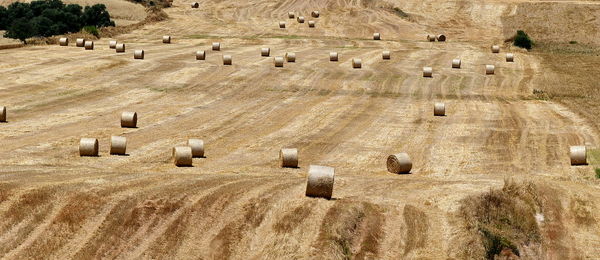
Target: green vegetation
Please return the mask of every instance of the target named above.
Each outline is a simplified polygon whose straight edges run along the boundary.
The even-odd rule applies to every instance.
[[[90,26],[89,30],[97,32],[97,28],[116,25],[110,19],[110,15],[103,4],[97,4],[83,8],[79,5],[73,4],[66,5],[59,0],[41,0],[28,3],[15,2],[11,4],[6,8],[0,6],[0,30],[6,30],[5,37],[19,39],[25,43],[27,38],[36,37],[45,37],[67,33],[77,32],[86,26]]]
[[[533,45],[533,42],[528,35],[524,31],[520,30],[518,30],[516,35],[515,36],[513,45],[515,46],[527,49],[531,49]]]
[[[596,178],[600,179],[600,168],[596,168],[595,170],[595,174]]]
[[[568,44],[577,44],[578,42],[573,40],[568,42],[570,43]]]
[[[83,30],[97,37],[99,37],[99,32],[96,26],[86,26],[82,28],[84,29]]]

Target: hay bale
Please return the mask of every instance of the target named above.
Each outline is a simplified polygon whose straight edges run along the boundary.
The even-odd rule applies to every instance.
[[[295,17],[295,16],[294,12],[288,12],[288,18],[290,19],[294,19]]]
[[[300,23],[304,23],[305,21],[305,20],[304,16],[298,16],[297,18],[297,22]]]
[[[412,168],[412,162],[408,154],[406,153],[397,153],[399,154],[389,155],[386,162],[388,171],[392,173],[401,174],[409,174]]]
[[[137,126],[137,113],[135,112],[122,112],[121,119],[121,127],[124,128],[136,128]]]
[[[266,57],[270,56],[270,48],[262,48],[261,51],[261,56]]]
[[[436,40],[442,42],[446,41],[446,36],[443,34],[438,35],[436,36]]]
[[[352,67],[355,69],[360,69],[362,67],[362,63],[361,59],[355,58],[353,58],[352,61]]]
[[[206,57],[205,51],[197,51],[196,54],[196,60],[205,60],[205,55]]]
[[[438,102],[434,104],[434,116],[445,116],[445,104],[440,102]]]
[[[320,197],[328,199],[331,199],[334,183],[334,178],[335,172],[334,168],[325,166],[310,165],[308,173],[307,180],[306,196],[311,197]]]
[[[279,24],[279,28],[285,29],[286,27],[286,22],[280,21]]]
[[[76,46],[79,47],[85,47],[85,39],[81,38],[77,38],[76,41]]]
[[[191,8],[199,8],[199,3],[198,2],[194,2],[191,4]]]
[[[507,53],[506,56],[506,62],[514,62],[514,54],[512,53]]]
[[[99,148],[99,146],[98,139],[94,138],[81,138],[80,141],[79,148],[79,152],[80,156],[98,156]]]
[[[433,70],[432,67],[423,67],[423,77],[432,77]]]
[[[297,168],[298,166],[298,152],[296,148],[284,148],[280,150],[279,156],[280,166],[284,168]]]
[[[570,157],[571,165],[587,165],[587,151],[586,146],[571,146],[570,149]]]
[[[169,36],[163,36],[162,41],[164,44],[170,44],[171,42],[171,37]]]
[[[226,65],[232,65],[232,56],[230,55],[223,55],[223,64]]]
[[[125,44],[123,43],[119,44],[117,44],[116,47],[116,52],[119,53],[124,53],[125,51]]]
[[[62,38],[60,38],[59,41],[59,45],[62,46],[68,46],[69,41],[68,38],[64,37]]]
[[[500,46],[496,45],[494,45],[491,47],[492,53],[499,53],[500,51]]]
[[[311,16],[315,18],[318,18],[320,15],[319,11],[315,11],[317,10],[311,12]]]
[[[0,122],[7,122],[7,111],[5,106],[1,106],[0,109]]]
[[[452,68],[460,69],[461,67],[461,60],[459,59],[453,59],[452,62]]]
[[[389,60],[391,57],[391,52],[389,51],[383,51],[382,54],[382,58],[385,60]]]
[[[144,59],[145,54],[144,50],[135,50],[134,53],[134,59]]]
[[[113,40],[112,40],[110,41],[109,42],[109,48],[112,49],[116,49],[117,41]]]
[[[495,71],[495,66],[493,65],[486,65],[485,70],[485,74],[488,75],[493,75]]]
[[[309,28],[314,28],[316,23],[315,21],[308,21],[308,24]]]
[[[220,42],[213,42],[212,45],[212,50],[215,51],[220,51],[221,46]]]
[[[436,36],[434,35],[427,35],[427,40],[431,42],[432,42],[436,40]]]
[[[285,60],[286,59],[288,63],[291,62],[295,62],[296,60],[296,54],[293,52],[286,52],[285,56]]]
[[[329,57],[330,55],[330,61],[338,61],[338,53],[336,52],[330,52]]]
[[[204,156],[204,141],[200,139],[189,139],[187,143],[187,145],[191,148],[192,152],[192,157],[197,158],[203,158]]]
[[[111,136],[110,153],[112,155],[126,155],[127,138],[126,137],[118,136]]]
[[[172,151],[173,163],[174,161],[175,166],[180,167],[189,167],[193,166],[192,153],[192,148],[188,146],[182,146],[178,147],[174,147]]]
[[[373,40],[381,40],[381,34],[379,33],[374,33],[373,36]]]
[[[84,49],[87,50],[93,50],[94,48],[94,42],[92,41],[86,41],[84,45],[85,46]]]
[[[283,67],[284,61],[284,57],[280,56],[276,56],[275,58],[274,56],[274,63],[275,67]]]

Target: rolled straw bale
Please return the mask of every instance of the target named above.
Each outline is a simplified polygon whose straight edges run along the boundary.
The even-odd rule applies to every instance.
[[[461,67],[461,60],[459,59],[453,59],[452,62],[452,68],[455,68],[460,69]]]
[[[297,168],[298,166],[298,152],[296,148],[285,148],[281,149],[279,154],[280,166],[282,167],[293,168]]]
[[[119,43],[121,44],[117,44],[116,47],[116,51],[117,53],[121,53],[125,52],[125,44],[123,43]]]
[[[316,23],[314,22],[316,21],[308,21],[308,24],[309,28],[314,28]]]
[[[443,42],[446,41],[446,36],[443,34],[438,35],[436,37],[437,41]]]
[[[321,15],[320,14],[319,11],[312,11],[311,14],[312,17],[317,18]]]
[[[280,21],[279,24],[279,28],[285,29],[286,27],[286,22]]]
[[[76,41],[76,46],[79,47],[85,47],[85,39],[81,38],[77,38]]]
[[[330,55],[330,61],[338,61],[338,53],[336,52],[330,52],[329,57]]]
[[[374,33],[373,35],[373,39],[376,40],[381,40],[381,34],[379,33]]]
[[[118,136],[111,136],[110,153],[112,155],[125,155],[126,153],[127,139],[126,137]]]
[[[325,166],[310,165],[307,180],[306,196],[311,197],[320,197],[328,199],[331,199],[334,183],[334,178],[335,172],[334,168]]]
[[[389,172],[398,174],[402,173],[403,174],[409,174],[412,168],[412,162],[408,154],[406,153],[397,153],[399,154],[389,155],[387,159],[387,168]]]
[[[112,49],[116,49],[117,41],[113,40],[112,40],[110,41],[109,42],[109,48]]]
[[[220,42],[213,42],[212,45],[212,50],[215,51],[220,51],[221,46]]]
[[[178,147],[174,147],[172,151],[173,163],[174,161],[175,166],[180,167],[189,167],[193,166],[192,153],[192,148],[188,146],[182,146]]]
[[[514,54],[512,53],[507,53],[506,56],[506,62],[514,62]]]
[[[69,41],[68,38],[64,37],[62,38],[60,38],[59,41],[59,45],[62,46],[68,46]]]
[[[261,51],[261,56],[266,57],[270,56],[270,48],[262,48]]]
[[[304,23],[305,21],[305,20],[304,16],[298,16],[297,18],[297,22],[300,23]]]
[[[493,65],[486,65],[485,71],[486,75],[493,75],[495,70],[495,66]]]
[[[436,36],[434,35],[427,35],[427,40],[431,42],[432,42],[436,40]]]
[[[295,16],[294,12],[288,12],[288,18],[290,19],[294,19],[295,17]]]
[[[189,139],[187,143],[187,145],[191,148],[192,152],[192,157],[196,158],[200,158],[204,157],[204,141],[200,139]]]
[[[382,58],[385,60],[389,60],[391,57],[391,52],[389,51],[383,51],[382,54]]]
[[[137,126],[137,113],[135,112],[122,112],[121,119],[121,127],[124,128],[136,128]]]
[[[135,50],[134,53],[134,59],[144,59],[145,54],[144,50]]]
[[[86,41],[84,46],[85,50],[93,50],[94,48],[94,42],[92,41]]]
[[[500,51],[500,46],[496,45],[494,45],[491,47],[492,53],[499,53]]]
[[[354,69],[358,69],[362,67],[362,63],[361,59],[355,58],[353,58],[352,61],[352,66]]]
[[[432,67],[423,67],[423,77],[432,77],[433,70]]]
[[[434,116],[445,116],[445,104],[440,102],[438,102],[434,104]]]
[[[206,56],[205,51],[197,51],[196,54],[196,60],[205,60]]]
[[[289,62],[295,62],[296,60],[296,54],[293,52],[288,52],[285,54],[285,58],[289,64]]]
[[[194,2],[191,4],[191,8],[199,8],[199,3],[198,2]]]
[[[223,64],[226,65],[232,65],[232,56],[230,55],[223,55]]]
[[[1,106],[0,109],[0,122],[6,122],[7,120],[7,113],[6,108],[5,106]]]
[[[274,56],[274,63],[275,67],[283,67],[284,61],[284,57],[280,56],[276,56],[275,58]]]
[[[171,36],[163,36],[162,41],[163,43],[167,44],[171,43]]]
[[[586,165],[587,163],[587,151],[586,146],[571,146],[570,149],[570,157],[571,165]]]
[[[98,140],[99,139],[93,138],[82,138],[80,139],[79,150],[80,156],[98,156],[99,147]]]

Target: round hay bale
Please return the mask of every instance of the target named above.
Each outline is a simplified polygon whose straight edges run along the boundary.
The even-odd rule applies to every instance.
[[[385,60],[389,60],[391,57],[391,52],[389,51],[383,51],[382,54],[382,58]]]
[[[312,17],[317,18],[321,15],[320,14],[319,11],[312,11],[311,14]]]
[[[286,28],[286,22],[280,21],[279,24],[279,28],[284,29]]]
[[[126,155],[127,138],[126,137],[118,136],[111,136],[110,153],[112,155]]]
[[[361,59],[355,58],[353,58],[352,61],[352,67],[355,69],[360,69],[362,67],[362,63]]]
[[[461,67],[461,60],[459,59],[453,59],[452,62],[452,68],[460,69]]]
[[[431,42],[432,42],[436,40],[436,36],[434,35],[427,35],[427,40]]]
[[[144,59],[145,54],[144,50],[135,50],[134,53],[134,59]]]
[[[586,146],[571,146],[570,149],[570,157],[571,165],[587,165],[587,151]]]
[[[92,41],[86,41],[84,47],[85,45],[84,49],[87,50],[93,50],[94,48],[94,42]]]
[[[445,116],[445,104],[440,102],[438,102],[434,104],[434,116]]]
[[[116,49],[117,41],[113,40],[112,40],[110,41],[109,42],[109,48],[112,49]]]
[[[330,52],[329,57],[330,55],[330,61],[338,61],[338,53],[336,52]]]
[[[204,141],[200,139],[189,139],[187,143],[187,145],[191,148],[192,152],[192,157],[197,158],[203,158],[204,156]]]
[[[311,197],[320,197],[328,199],[331,199],[334,183],[334,178],[335,172],[334,168],[325,166],[310,165],[309,168],[307,180],[306,196]]]
[[[288,18],[290,19],[294,19],[295,17],[295,16],[294,12],[288,12]]]
[[[423,67],[423,77],[432,77],[433,71],[432,67]]]
[[[486,75],[493,75],[495,71],[495,66],[493,65],[486,65],[485,70]]]
[[[7,120],[7,111],[5,106],[1,106],[0,109],[0,122],[6,122]]]
[[[412,162],[408,154],[406,153],[397,153],[399,154],[389,155],[387,159],[387,168],[389,172],[399,174],[409,174],[412,168]]]
[[[136,128],[137,126],[137,113],[135,112],[122,112],[121,119],[121,127],[124,128]]]
[[[262,48],[261,51],[261,56],[266,57],[270,56],[270,48]]]
[[[491,47],[492,53],[499,53],[500,51],[500,46],[496,45],[494,45]]]
[[[192,148],[188,146],[182,146],[178,147],[174,147],[172,151],[173,163],[174,161],[175,166],[180,167],[189,167],[193,166],[192,153]]]
[[[285,54],[285,58],[289,64],[289,62],[295,62],[296,60],[296,54],[293,52],[288,52]]]
[[[315,21],[308,21],[308,24],[309,28],[314,28],[316,23]]]
[[[506,56],[506,62],[514,62],[514,54],[512,53],[507,53]]]
[[[274,63],[275,67],[283,67],[284,61],[284,57],[280,56],[276,56],[275,58],[274,56]]]
[[[298,16],[297,18],[297,22],[300,23],[304,23],[305,21],[305,20],[304,16]]]
[[[64,37],[62,38],[60,38],[59,41],[59,45],[62,46],[68,46],[69,41],[68,38]]]
[[[171,42],[171,36],[163,36],[162,41],[164,44],[170,44]]]
[[[297,168],[298,166],[298,152],[296,148],[284,148],[280,150],[279,156],[280,166],[284,168]]]
[[[223,55],[223,64],[226,65],[232,65],[232,56],[230,55]]]
[[[221,46],[220,42],[213,42],[212,45],[212,50],[215,51],[220,51]]]
[[[76,41],[76,46],[79,47],[85,47],[85,39],[81,38],[77,38]]]
[[[125,44],[123,43],[119,44],[117,44],[116,47],[116,52],[119,53],[124,53],[125,51]]]
[[[99,146],[98,139],[94,138],[81,138],[80,141],[79,148],[79,152],[80,156],[98,156],[99,148]]]
[[[191,8],[199,8],[199,3],[198,2],[194,2],[191,4]]]
[[[197,51],[196,54],[196,60],[205,60],[206,56],[206,55],[205,51]]]
[[[381,40],[381,34],[379,33],[374,33],[373,36],[373,40]]]
[[[437,41],[443,42],[446,41],[446,36],[443,34],[438,35],[436,37]]]

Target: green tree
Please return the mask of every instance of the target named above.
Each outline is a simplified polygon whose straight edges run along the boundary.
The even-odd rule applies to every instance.
[[[532,48],[533,44],[533,42],[527,34],[522,30],[518,30],[513,44],[518,47],[524,48],[529,50],[530,49]]]
[[[5,34],[5,37],[22,40],[21,41],[26,44],[26,39],[35,36],[35,30],[32,23],[30,23],[30,20],[26,18],[20,18],[16,20],[12,22],[12,23]]]
[[[83,13],[83,21],[84,25],[89,26],[103,27],[110,26],[115,26],[114,22],[110,21],[110,16],[104,4],[97,4],[92,6],[86,6]]]

